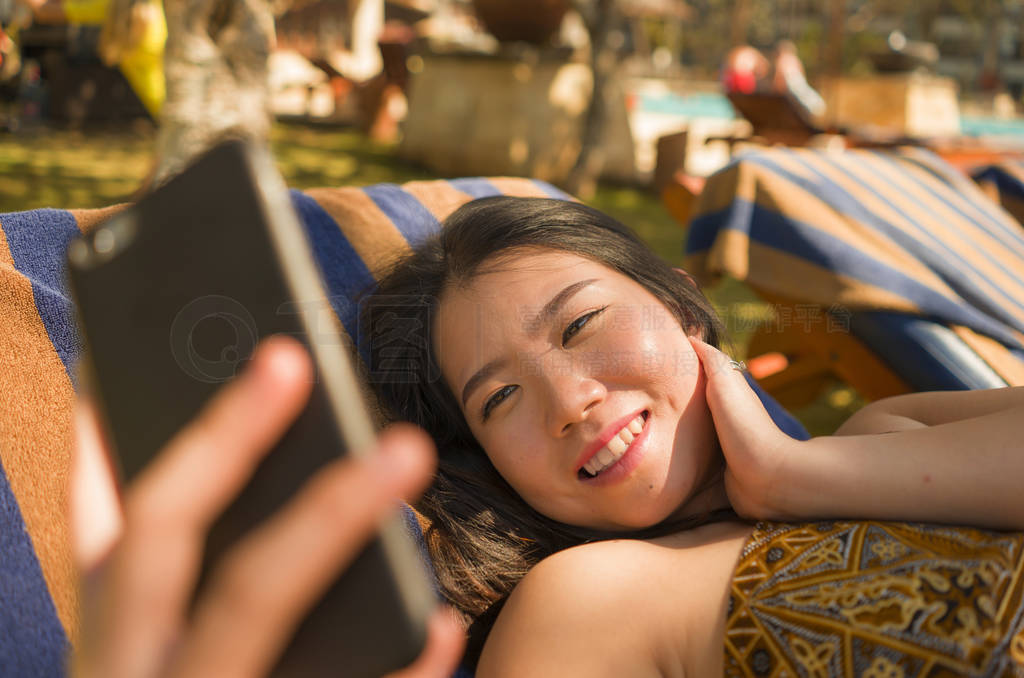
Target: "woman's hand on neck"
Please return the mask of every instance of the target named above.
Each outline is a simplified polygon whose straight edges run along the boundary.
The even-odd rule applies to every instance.
[[[776,426],[742,374],[724,353],[695,337],[689,337],[707,379],[707,399],[726,464],[722,485],[730,504],[740,516],[753,519],[784,520],[796,517],[789,507],[787,492],[787,464],[801,456],[806,444],[789,437]]]

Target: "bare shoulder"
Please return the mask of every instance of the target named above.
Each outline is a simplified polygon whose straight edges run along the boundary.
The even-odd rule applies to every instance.
[[[479,678],[502,676],[658,676],[656,660],[652,652],[646,615],[634,614],[645,597],[642,573],[650,564],[651,548],[645,541],[617,540],[578,546],[552,555],[533,568],[516,588],[503,609],[486,643],[477,671]]]
[[[499,676],[683,676],[692,662],[686,647],[689,629],[723,608],[730,567],[719,596],[707,596],[709,550],[716,546],[688,538],[645,541],[624,539],[594,543],[565,550],[542,561],[519,583],[499,617],[487,641],[477,670],[480,678]]]

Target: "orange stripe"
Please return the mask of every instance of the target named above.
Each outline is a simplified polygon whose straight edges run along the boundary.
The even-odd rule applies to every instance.
[[[552,197],[533,181],[529,179],[513,177],[495,177],[487,180],[504,195],[523,197],[537,197],[545,198]]]
[[[404,238],[387,216],[363,190],[357,188],[345,187],[329,189],[311,189],[306,191],[334,220],[357,253],[375,277],[379,275],[383,266],[401,253],[409,251],[409,247]]]
[[[738,163],[730,167],[720,171],[708,179],[696,205],[692,219],[708,214],[715,213],[727,208],[737,199],[753,201],[756,192],[755,188],[756,184],[755,173],[748,163]]]
[[[0,373],[4,382],[0,392],[0,449],[8,479],[19,506],[59,618],[71,643],[77,640],[78,620],[77,577],[71,554],[69,528],[66,514],[71,445],[71,416],[74,395],[64,367],[53,346],[36,308],[30,281],[15,268],[6,238],[0,224],[0,308],[4,309],[0,330]]]
[[[1011,386],[1024,386],[1024,363],[1007,349],[1004,345],[989,337],[979,334],[968,328],[961,326],[952,326],[953,331],[991,367],[1001,377]]]
[[[79,230],[83,233],[88,233],[93,230],[96,226],[116,214],[131,206],[131,203],[124,203],[103,208],[95,209],[69,210],[77,222]]]
[[[443,222],[449,215],[462,205],[470,201],[472,197],[457,189],[446,181],[414,181],[402,185],[402,189],[417,199],[439,222]]]

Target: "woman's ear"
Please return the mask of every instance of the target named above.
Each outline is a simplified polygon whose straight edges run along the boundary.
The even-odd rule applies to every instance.
[[[674,267],[673,270],[685,278],[695,289],[700,290],[701,288],[699,284],[694,277],[682,268]]]

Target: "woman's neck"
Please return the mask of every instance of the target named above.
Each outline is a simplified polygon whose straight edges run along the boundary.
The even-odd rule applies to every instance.
[[[697,485],[697,489],[692,496],[674,512],[673,517],[679,519],[704,515],[714,512],[732,508],[726,491],[724,479],[725,467],[725,459],[720,457],[718,461],[712,464]]]

